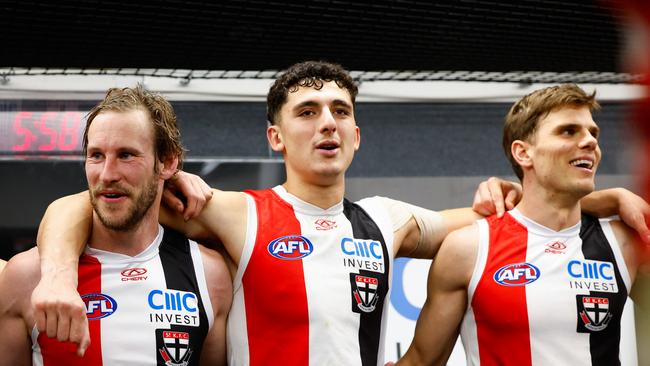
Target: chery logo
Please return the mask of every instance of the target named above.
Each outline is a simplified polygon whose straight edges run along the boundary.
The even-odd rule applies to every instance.
[[[336,222],[330,220],[324,219],[320,218],[322,219],[318,219],[314,222],[317,230],[330,230],[336,228],[337,226]]]
[[[122,277],[121,281],[141,281],[145,280],[149,277],[148,276],[144,276],[147,272],[148,271],[144,268],[130,268],[121,272]]]

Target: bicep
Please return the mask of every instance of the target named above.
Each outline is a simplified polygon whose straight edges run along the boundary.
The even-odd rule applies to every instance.
[[[31,341],[22,317],[21,316],[4,313],[0,315],[0,344],[0,353],[2,356],[2,363],[9,365],[31,365]]]
[[[458,335],[461,322],[467,307],[467,285],[471,276],[471,271],[473,264],[472,254],[475,250],[473,243],[465,242],[473,236],[467,234],[472,232],[464,229],[467,233],[460,235],[454,232],[445,240],[436,259],[433,262],[429,274],[427,286],[427,299],[416,324],[415,334],[412,345],[406,356],[414,360],[416,364],[425,364],[444,365],[454,346]]]
[[[212,327],[209,331],[204,341],[200,361],[201,366],[223,366],[227,365],[226,338],[226,317],[216,317]]]
[[[33,269],[38,267],[38,262],[32,259],[35,249],[28,252],[22,253],[14,257],[0,277],[0,355],[2,355],[2,364],[15,365],[31,365],[31,338],[26,323],[22,317],[27,305],[27,298],[33,287],[33,278],[37,277],[37,271]],[[33,268],[27,270],[28,266]]]
[[[214,319],[213,324],[205,340],[201,360],[201,365],[226,365],[227,354],[226,353],[226,332],[227,318],[232,301],[232,281],[225,260],[221,254],[213,250],[202,248],[201,250],[209,296],[212,304],[214,315]]]

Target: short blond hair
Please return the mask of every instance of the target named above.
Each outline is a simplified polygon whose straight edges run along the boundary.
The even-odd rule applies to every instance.
[[[511,148],[512,143],[516,140],[527,141],[536,131],[540,121],[546,117],[551,111],[567,106],[580,107],[587,106],[592,112],[601,108],[595,97],[596,93],[595,91],[590,95],[575,84],[564,84],[556,86],[550,87],[537,90],[523,97],[514,104],[506,116],[504,125],[502,145],[505,153],[519,179],[523,180],[523,171],[512,155]]]

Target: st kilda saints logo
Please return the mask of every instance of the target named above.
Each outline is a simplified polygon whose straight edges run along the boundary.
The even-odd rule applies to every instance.
[[[605,297],[597,297],[586,295],[577,295],[576,297],[578,313],[578,332],[582,333],[586,333],[589,331],[600,331],[606,328],[614,315],[610,312],[609,299]]]
[[[353,311],[357,312],[361,311],[367,313],[369,313],[375,310],[379,297],[377,293],[379,285],[379,281],[376,277],[362,275],[354,273],[350,273],[350,279],[352,291],[353,303]]]
[[[158,365],[163,364],[167,366],[188,366],[192,352],[189,333],[185,332],[166,329],[156,329],[156,339],[158,354]]]

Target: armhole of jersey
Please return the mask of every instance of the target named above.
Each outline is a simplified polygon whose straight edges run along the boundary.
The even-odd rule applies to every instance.
[[[203,263],[201,254],[197,243],[189,239],[190,250],[191,256],[194,263],[195,275],[206,315],[208,319],[208,329],[210,329],[214,322],[214,312],[209,292],[208,292]]]
[[[240,287],[242,283],[242,278],[252,255],[255,244],[258,225],[257,219],[256,204],[254,199],[250,194],[245,193],[247,204],[247,217],[245,241],[242,251],[237,271],[234,279],[233,280],[233,292],[236,292]]]
[[[626,287],[628,295],[629,295],[631,289],[632,283],[630,275],[628,269],[627,264],[623,255],[619,244],[614,233],[610,223],[611,219],[600,219],[600,224],[604,234],[611,248],[617,263],[618,268]]]
[[[364,209],[368,213],[379,228],[385,241],[392,265],[394,255],[393,242],[394,241],[393,224],[388,213],[386,210],[385,205],[380,201],[380,197],[372,197],[368,198],[364,198],[356,203]]]
[[[486,264],[489,245],[489,226],[487,220],[481,219],[475,222],[478,227],[479,234],[477,250],[477,254],[473,271],[468,287],[468,301],[467,306],[470,307],[472,302],[473,296],[484,271]]]
[[[387,296],[391,297],[394,269],[394,239],[393,224],[385,207],[378,197],[369,197],[356,202],[359,206],[363,208],[377,225],[380,230],[386,244],[386,248],[389,256],[388,260],[389,266],[388,280],[390,285],[388,291]],[[382,334],[386,328],[386,322],[382,322]],[[388,307],[383,308],[387,311]]]

